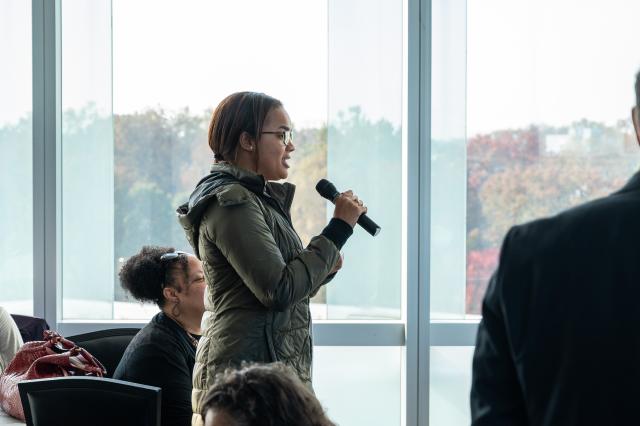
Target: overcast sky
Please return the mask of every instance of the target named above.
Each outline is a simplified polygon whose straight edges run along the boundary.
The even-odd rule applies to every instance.
[[[170,110],[187,107],[196,113],[214,107],[225,95],[238,90],[259,90],[281,98],[298,128],[326,122],[328,111],[336,111],[358,103],[371,118],[385,118],[397,124],[401,113],[401,9],[397,0],[279,0],[275,1],[253,0],[220,1],[114,0],[111,7],[108,1],[63,0],[63,108],[77,108],[91,101],[101,110],[126,113],[157,106]],[[434,0],[434,132],[456,135],[527,126],[532,123],[564,124],[583,118],[609,122],[626,117],[633,102],[633,76],[640,64],[638,50],[640,2],[621,0],[467,0],[447,0]],[[4,0],[0,12],[0,55],[7,60],[0,71],[0,122],[14,121],[31,109],[31,64],[30,1]],[[107,18],[112,9],[113,21]]]

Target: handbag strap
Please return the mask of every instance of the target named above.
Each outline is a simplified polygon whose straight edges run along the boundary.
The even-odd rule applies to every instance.
[[[69,350],[76,346],[75,343],[65,338],[58,333],[54,331],[50,330],[46,330],[43,334],[44,339],[50,346],[53,350],[59,353]]]
[[[77,354],[69,355],[73,360],[82,358],[81,362],[83,367],[77,367],[89,373],[95,374],[101,377],[106,374],[106,369],[100,361],[86,350],[81,347],[75,346],[71,353],[77,350]]]
[[[44,339],[51,345],[50,347],[53,351],[67,359],[67,367],[82,371],[88,374],[92,374],[101,377],[106,374],[106,370],[102,363],[85,349],[76,345],[75,343],[65,338],[56,332],[51,330],[44,331]]]

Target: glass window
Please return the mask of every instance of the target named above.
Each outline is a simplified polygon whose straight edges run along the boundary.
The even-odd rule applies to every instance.
[[[466,209],[467,198],[466,181],[466,59],[466,0],[435,0],[432,4],[432,74],[431,207],[431,239],[430,243],[431,293],[431,316],[438,318],[454,318],[465,312],[464,284],[465,276],[466,224],[467,220]]]
[[[397,319],[401,318],[402,270],[402,166],[403,1],[391,0],[361,0],[353,1],[329,0],[329,58],[327,175],[341,191],[351,189],[366,202],[371,216],[382,228],[380,234],[374,238],[357,226],[353,235],[343,250],[345,258],[342,270],[327,288],[327,317],[331,319]],[[327,211],[327,218],[332,217],[332,205]]]
[[[594,0],[561,2],[528,0],[515,3],[508,0],[472,1],[459,0],[449,1],[433,1],[432,230],[431,253],[432,318],[447,318],[479,315],[486,284],[495,268],[502,239],[510,226],[557,213],[569,207],[610,193],[621,187],[637,168],[638,156],[629,115],[634,102],[633,91],[634,77],[640,63],[625,47],[639,35],[633,18],[640,10],[640,4],[618,0],[603,2]]]
[[[401,368],[404,351],[402,347],[316,347],[314,351],[313,384],[316,395],[327,412],[329,418],[337,424],[355,426],[383,425],[388,426],[399,426],[401,421]]]
[[[245,90],[263,91],[282,100],[292,118],[296,145],[289,181],[297,185],[292,214],[295,226],[305,243],[322,230],[333,210],[313,189],[318,179],[329,176],[342,191],[352,187],[368,204],[372,216],[384,229],[375,240],[359,228],[345,249],[345,266],[326,292],[322,290],[311,303],[315,318],[400,318],[401,273],[402,23],[402,1],[386,0],[345,4],[320,0],[302,3],[294,0],[221,2],[97,1],[63,0],[62,12],[63,196],[63,318],[68,319],[148,319],[158,308],[134,302],[120,287],[117,274],[122,263],[144,245],[166,245],[191,251],[175,216],[175,208],[187,199],[196,182],[207,173],[213,159],[207,144],[207,129],[212,109],[229,93]]]
[[[261,2],[257,1],[229,2],[136,2],[114,1],[113,34],[115,153],[115,258],[121,262],[145,244],[171,245],[182,250],[192,251],[175,217],[175,208],[187,199],[197,181],[208,172],[213,159],[207,143],[207,131],[212,109],[226,96],[237,91],[252,90],[264,92],[282,100],[294,122],[296,151],[293,155],[291,181],[299,185],[292,215],[305,244],[323,228],[324,205],[314,191],[315,181],[326,165],[326,1],[316,1],[304,4],[294,1]],[[128,303],[129,299],[116,282],[115,315],[121,318],[130,318],[139,305]],[[154,20],[145,19],[150,8],[154,9]],[[189,16],[188,21],[175,20],[180,15]],[[165,31],[178,25],[179,31]]]
[[[88,2],[81,0],[63,0],[61,10],[61,60],[62,76],[61,99],[62,110],[61,185],[62,227],[61,232],[62,250],[62,319],[113,319],[114,285],[114,160],[111,81],[111,2],[107,0]]]
[[[541,217],[553,215],[567,208],[616,191],[637,170],[638,152],[629,115],[634,102],[633,84],[640,62],[627,50],[629,41],[637,39],[638,31],[633,18],[640,12],[640,5],[622,0],[603,2],[599,0],[554,2],[550,0],[508,1],[433,0],[432,4],[431,229],[431,319],[443,320],[479,317],[486,285],[496,267],[502,238],[511,226]],[[464,425],[470,422],[469,399],[473,347],[430,347],[430,424]]]
[[[430,358],[429,425],[461,426],[470,424],[470,407],[469,398],[471,386],[471,369],[474,347],[458,346],[441,347],[433,346],[430,350]]]
[[[33,224],[32,107],[32,67],[31,2],[20,0],[3,1],[0,17],[0,55],[5,66],[0,67],[0,150],[0,229],[0,269],[2,277],[0,281],[0,305],[12,313],[28,315],[33,315]]]

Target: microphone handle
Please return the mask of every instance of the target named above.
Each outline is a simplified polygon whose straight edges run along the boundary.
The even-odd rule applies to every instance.
[[[359,225],[370,234],[373,236],[377,236],[381,229],[378,225],[365,214],[362,214],[358,219],[357,224]]]
[[[377,224],[365,214],[363,214],[357,219],[357,224],[359,225],[371,235],[376,237],[380,233],[381,227]],[[341,194],[337,191],[328,199],[334,204],[337,197]]]

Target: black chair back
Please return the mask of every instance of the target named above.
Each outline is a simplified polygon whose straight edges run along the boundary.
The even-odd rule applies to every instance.
[[[121,328],[119,329],[109,329],[72,336],[66,337],[77,345],[85,349],[100,361],[104,366],[107,371],[105,377],[110,378],[112,377],[126,349],[130,342],[140,329],[134,328]]]
[[[15,314],[11,314],[12,318],[17,325],[24,343],[32,341],[39,341],[43,340],[43,331],[51,329],[45,319],[35,317]]]
[[[91,377],[62,377],[57,378],[33,380],[20,382],[18,386],[27,426],[46,426],[51,425],[78,426],[82,425],[103,426],[134,426],[160,426],[161,392],[160,388],[111,379]]]

